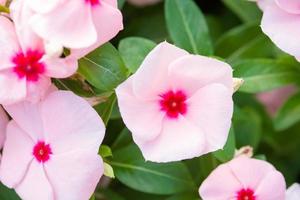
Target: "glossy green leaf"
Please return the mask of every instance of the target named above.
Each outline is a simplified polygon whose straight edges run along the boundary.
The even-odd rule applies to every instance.
[[[79,60],[79,73],[84,76],[89,83],[100,90],[105,91],[111,91],[115,89],[122,81],[126,79],[128,72],[121,57],[117,51],[112,44],[107,43],[97,49],[86,56]]]
[[[141,66],[142,62],[146,56],[156,45],[157,44],[152,41],[144,38],[134,37],[129,37],[131,38],[126,38],[122,40],[121,41],[118,48],[121,55],[124,61],[126,66],[129,70],[132,73],[136,72],[136,70]]]
[[[268,57],[273,56],[274,52],[274,46],[270,40],[263,34],[258,24],[254,23],[249,24],[245,24],[232,28],[221,37],[217,40],[215,47],[216,51],[216,55],[225,58],[230,62],[243,58],[255,58]]]
[[[166,199],[164,200],[199,200],[199,195],[196,191],[195,194],[191,193],[181,194],[177,194]]]
[[[278,112],[274,120],[274,125],[277,130],[284,130],[294,125],[299,122],[300,122],[300,93],[299,93],[288,99],[288,100],[281,108]]]
[[[6,187],[1,183],[0,184],[0,199],[3,200],[21,200],[15,192],[14,190],[10,189],[9,189]]]
[[[260,117],[256,110],[250,107],[246,107],[242,109],[235,107],[235,111],[233,117],[233,125],[234,127],[237,146],[237,149],[243,146],[247,146],[249,145],[253,147],[255,150],[258,146],[261,138],[262,132],[262,122]]]
[[[232,159],[234,156],[235,151],[236,147],[235,140],[235,136],[233,128],[232,127],[229,133],[227,141],[223,149],[224,150],[219,150],[213,153],[213,154],[218,160],[222,162],[226,162]]]
[[[112,113],[112,111],[116,101],[116,97],[115,94],[112,94],[105,102],[98,104],[100,105],[95,106],[96,111],[98,112],[102,119],[106,126],[108,122]]]
[[[213,51],[213,48],[209,33],[208,27],[206,23],[205,19],[201,11],[197,5],[191,0],[165,0],[165,14],[168,30],[172,40],[173,40],[176,45],[192,53],[197,54],[208,55],[212,55]]]
[[[261,17],[261,12],[254,1],[253,2],[245,0],[222,0],[224,4],[234,12],[242,21],[247,22],[260,21]]]
[[[158,194],[169,194],[180,193],[180,192],[197,190],[190,175],[188,170],[184,164],[180,162],[160,164],[148,162],[144,161],[144,160],[139,150],[136,145],[130,145],[126,147],[114,152],[113,160],[108,162],[114,169],[115,174],[118,179],[124,184],[136,190],[147,193]]]
[[[234,71],[234,76],[236,77],[243,78],[245,82],[244,83],[239,90],[243,92],[255,93],[267,91],[287,85],[293,83],[299,83],[300,79],[300,74],[298,69],[294,66],[274,60],[268,59],[254,59],[250,60],[243,60],[233,63]]]

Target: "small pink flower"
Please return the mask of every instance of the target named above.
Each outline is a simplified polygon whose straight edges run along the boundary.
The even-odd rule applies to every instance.
[[[263,16],[261,24],[261,27],[263,31],[279,48],[288,53],[294,56],[298,59],[300,58],[300,38],[299,40],[300,29],[298,28],[300,25],[300,1],[294,0],[271,0],[263,3],[266,3],[263,9]]]
[[[48,95],[43,101],[34,104],[27,102],[6,106],[5,108],[13,119],[7,126],[7,138],[4,145],[3,154],[0,170],[0,177],[2,182],[10,188],[14,188],[22,199],[39,200],[77,200],[88,199],[92,195],[99,180],[103,173],[103,163],[101,158],[98,154],[98,150],[105,133],[105,128],[103,122],[96,112],[86,101],[70,92],[62,91],[57,91]]]
[[[122,15],[117,6],[117,0],[63,0],[65,1],[57,0],[18,0],[21,1],[25,1],[34,13],[33,13],[32,17],[28,18],[30,24],[34,31],[41,37],[49,41],[55,42],[56,44],[60,44],[68,48],[73,49],[72,54],[79,56],[83,55],[103,44],[113,38],[119,31],[123,29]]]
[[[26,19],[21,20],[22,16],[26,17],[26,13],[20,11],[17,15],[13,10],[13,16],[16,26],[6,17],[0,15],[0,58],[1,56],[0,65],[0,104],[12,104],[23,100],[38,101],[44,96],[46,91],[51,84],[51,77],[60,78],[66,77],[74,73],[77,68],[77,62],[75,59],[61,58],[58,56],[51,56],[46,54],[43,41],[24,26]]]
[[[6,0],[0,0],[0,5],[5,5],[6,4]]]
[[[276,170],[272,165],[265,161],[254,159],[249,158],[244,156],[240,156],[227,163],[221,165],[216,168],[208,177],[202,184],[199,190],[200,195],[203,200],[285,200],[285,182],[284,178],[281,173]]]
[[[286,200],[299,200],[300,198],[300,185],[297,183],[294,184],[288,188],[288,190],[286,192]]]
[[[131,130],[134,140],[140,148],[144,156],[148,160],[158,162],[165,162],[174,161],[191,158],[222,148],[226,141],[231,123],[233,108],[232,96],[233,90],[232,70],[230,66],[222,62],[215,59],[197,55],[192,55],[164,41],[156,47],[146,58],[138,71],[116,89],[120,111],[123,119],[127,127]]]
[[[282,105],[287,101],[289,97],[296,93],[297,89],[295,86],[287,86],[281,88],[266,92],[260,93],[256,95],[258,100],[265,106],[266,110],[269,114],[271,116],[275,116],[275,115]]]
[[[6,126],[9,120],[8,117],[2,107],[0,105],[0,150],[2,149],[4,142],[5,138]]]
[[[143,7],[144,6],[153,5],[157,3],[163,1],[161,0],[127,0],[128,2],[134,5]]]

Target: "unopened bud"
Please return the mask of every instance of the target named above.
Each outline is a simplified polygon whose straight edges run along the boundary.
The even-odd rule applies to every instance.
[[[45,47],[46,55],[50,57],[60,57],[62,55],[63,51],[63,46],[61,44],[51,41],[52,42],[49,41],[45,42]]]
[[[238,91],[241,86],[243,85],[244,81],[242,78],[233,78],[233,86],[234,92]]]
[[[235,151],[235,157],[238,157],[242,155],[246,156],[250,158],[253,156],[253,147],[249,146],[246,146],[242,147],[238,150]]]

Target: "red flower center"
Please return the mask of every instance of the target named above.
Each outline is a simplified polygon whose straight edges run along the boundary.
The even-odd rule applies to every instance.
[[[241,189],[237,194],[237,199],[235,200],[256,200],[256,198],[254,194],[254,191],[253,190],[248,188],[249,189]]]
[[[30,81],[35,82],[39,80],[39,76],[45,72],[45,65],[41,60],[42,56],[45,54],[39,51],[28,50],[25,55],[23,52],[18,53],[13,57],[12,61],[15,65],[13,69],[13,70],[17,75],[20,79],[24,78],[28,81]]]
[[[86,2],[91,4],[92,6],[99,5],[100,4],[100,0],[85,0]]]
[[[187,98],[184,92],[180,90],[175,92],[173,91],[169,91],[161,95],[160,94],[161,100],[159,101],[162,112],[163,111],[166,112],[167,116],[170,118],[178,118],[179,114],[184,115],[187,111],[187,107],[186,100]]]
[[[46,142],[40,141],[34,146],[33,150],[33,154],[38,162],[43,163],[47,162],[50,158],[50,156],[52,153],[52,151],[50,145],[45,143]]]

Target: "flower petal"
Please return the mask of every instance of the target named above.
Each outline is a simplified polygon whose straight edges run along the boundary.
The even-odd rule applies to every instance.
[[[24,0],[20,0],[18,1],[12,1],[10,8],[11,12],[11,16],[14,22],[16,28],[16,32],[18,37],[18,40],[23,50],[23,52],[25,52],[29,49],[34,50],[38,50],[42,52],[44,51],[43,40],[36,35],[31,28],[29,24],[29,19],[33,16],[33,12],[32,11],[28,6],[29,1]]]
[[[44,64],[45,62],[46,68],[46,75],[50,77],[59,78],[65,78],[70,76],[74,74],[76,71],[78,67],[78,64],[76,59],[64,58],[65,59],[59,58],[54,58],[45,56],[43,59]]]
[[[219,166],[206,178],[202,184],[199,189],[199,193],[202,199],[209,200],[230,200],[234,198],[236,193],[239,189],[243,187],[239,181],[236,178],[229,167],[225,164]],[[224,183],[224,180],[226,180],[226,183]]]
[[[129,129],[135,137],[137,137],[142,141],[148,141],[153,139],[159,135],[162,128],[162,122],[165,115],[160,109],[159,104],[159,100],[155,101],[149,100],[145,100],[141,99],[134,94],[132,90],[132,81],[133,77],[131,77],[116,88],[116,92],[118,99],[119,108],[124,122]]]
[[[36,103],[42,100],[47,94],[48,89],[51,87],[51,79],[48,77],[44,76],[40,76],[38,81],[36,82],[27,82],[27,93],[26,100],[31,102]]]
[[[103,162],[100,156],[97,155],[97,151],[93,149],[89,150],[74,152],[61,155],[53,155],[48,163],[45,164],[45,169],[54,189],[56,199],[69,199],[76,200],[89,199],[94,191],[98,182],[104,171],[103,166]]]
[[[196,92],[199,88],[203,87],[209,84],[216,83],[222,84],[226,87],[231,91],[233,90],[232,69],[229,65],[225,63],[215,59],[202,56],[198,55],[188,55],[178,59],[170,65],[169,70],[169,76],[173,78],[171,78],[173,88],[184,88],[189,91],[187,92],[191,95]]]
[[[299,38],[300,30],[300,15],[290,14],[279,8],[276,4],[272,4],[265,9],[264,12],[261,24],[261,27],[264,33],[269,36],[272,41],[281,49],[286,52],[294,56],[299,57],[300,55],[300,36]]]
[[[275,0],[277,4],[280,8],[285,10],[286,11],[293,14],[300,14],[300,1],[298,0]]]
[[[31,162],[32,162],[33,158],[32,152],[34,143],[33,142],[29,135],[22,130],[14,120],[8,124],[7,129],[6,141],[3,150],[3,154],[1,162],[0,170],[0,174],[1,180],[7,187],[12,188],[20,184],[24,177]]]
[[[62,5],[50,12],[46,14],[35,14],[29,22],[35,32],[41,37],[47,40],[64,46],[70,48],[82,48],[87,47],[95,43],[97,39],[97,35],[95,27],[93,23],[91,10],[91,6],[83,1],[78,1],[68,0]]]
[[[286,200],[296,200],[300,199],[300,185],[297,183],[295,183],[289,187],[286,192]]]
[[[0,149],[2,149],[6,135],[6,127],[9,121],[7,114],[5,112],[1,106],[0,107]]]
[[[53,200],[54,198],[54,193],[50,183],[49,182],[45,173],[43,165],[35,161],[31,163],[31,164],[26,175],[23,180],[15,189],[17,193],[22,199],[29,200]]]
[[[178,119],[164,119],[163,128],[159,136],[152,141],[143,143],[138,138],[134,138],[135,142],[137,143],[141,150],[146,160],[157,162],[164,162],[177,161],[191,158],[196,157],[202,155],[203,150],[204,146],[205,137],[202,130],[189,121],[180,115]]]
[[[231,120],[233,112],[233,107],[232,92],[222,84],[210,84],[198,90],[191,98],[187,100],[188,110],[186,115],[186,119],[194,123],[204,131],[205,137],[207,141],[205,149],[205,152],[211,152],[223,148],[227,140],[228,135],[231,124]]]
[[[260,183],[269,172],[274,172],[275,168],[270,164],[264,161],[259,160],[255,159],[250,159],[244,156],[241,156],[237,158],[228,163],[232,171],[245,188],[250,188],[254,190],[259,187]]]
[[[76,58],[80,58],[84,56],[93,50],[97,48],[111,39],[116,36],[119,31],[123,29],[122,14],[116,7],[113,7],[109,4],[103,1],[99,6],[96,6],[92,8],[92,19],[96,29],[97,35],[97,41],[91,46],[87,48],[79,49],[72,49],[71,54],[72,57]],[[106,20],[110,18],[109,22]]]
[[[29,0],[28,3],[31,9],[38,13],[47,13],[51,11],[66,1],[67,0]]]
[[[13,65],[11,62],[11,60],[14,54],[18,52],[20,48],[18,42],[13,23],[6,17],[0,15],[0,28],[1,26],[0,33],[0,70],[8,69],[9,68],[13,67]]]
[[[270,200],[281,199],[285,199],[285,190],[286,186],[284,178],[282,174],[277,171],[272,171],[265,175],[265,176],[261,182],[256,190],[255,194],[257,197],[257,199]]]
[[[134,75],[133,82],[133,90],[136,95],[142,98],[151,99],[155,98],[159,95],[171,89],[168,83],[168,68],[171,63],[175,60],[183,56],[187,55],[189,53],[177,47],[166,42],[163,42],[154,48],[147,56],[140,67]]]
[[[0,104],[6,105],[15,103],[19,101],[24,100],[26,97],[26,79],[24,78],[21,79],[15,74],[10,70],[2,70],[4,71],[0,71]]]
[[[64,153],[71,151],[88,148],[92,145],[95,146],[95,150],[97,151],[104,137],[105,131],[105,127],[103,122],[95,110],[83,99],[70,92],[64,91],[57,91],[48,95],[46,99],[42,103],[41,108],[41,112],[44,128],[44,132],[46,139],[51,145],[54,154]]]
[[[44,139],[43,135],[43,131],[42,120],[40,116],[40,113],[39,108],[36,104],[29,102],[24,101],[22,102],[11,105],[9,105],[5,106],[5,109],[22,130],[32,139],[32,141],[36,142],[41,139]]]

